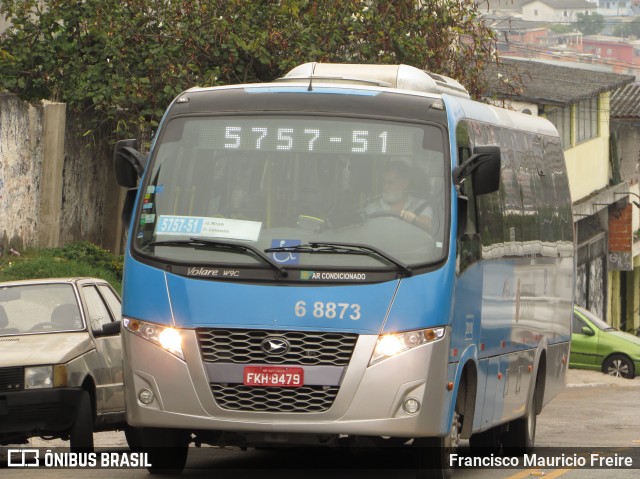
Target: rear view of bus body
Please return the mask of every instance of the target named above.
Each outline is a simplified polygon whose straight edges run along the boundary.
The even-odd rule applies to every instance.
[[[139,428],[140,446],[152,452],[152,471],[183,469],[189,442],[245,446],[362,444],[362,438],[382,444],[408,444],[417,449],[424,474],[448,475],[446,457],[461,438],[471,438],[471,446],[512,447],[520,452],[533,447],[536,414],[565,386],[574,282],[574,250],[570,195],[564,158],[556,130],[548,121],[472,101],[458,82],[406,66],[304,64],[274,83],[191,89],[179,95],[166,112],[146,161],[127,140],[115,146],[116,173],[122,186],[138,189],[132,206],[123,295],[125,382],[128,423]]]

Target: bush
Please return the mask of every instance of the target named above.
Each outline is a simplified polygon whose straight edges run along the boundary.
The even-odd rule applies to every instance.
[[[29,249],[19,256],[9,256],[0,259],[0,281],[61,277],[97,277],[107,280],[117,291],[121,293],[122,283],[123,260],[122,256],[115,256],[93,243],[82,241],[68,244],[61,248],[43,248]]]

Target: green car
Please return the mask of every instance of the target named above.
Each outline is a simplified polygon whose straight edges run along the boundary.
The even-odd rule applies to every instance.
[[[569,364],[571,368],[598,370],[613,376],[634,379],[636,371],[640,371],[640,338],[628,333],[622,332],[612,327],[589,311],[575,306],[572,324],[572,339]]]

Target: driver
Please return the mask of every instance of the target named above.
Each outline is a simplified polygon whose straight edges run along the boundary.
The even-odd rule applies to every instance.
[[[426,201],[418,199],[409,193],[410,177],[410,168],[404,163],[397,161],[389,163],[383,174],[382,197],[366,206],[365,213],[368,215],[374,215],[378,212],[395,212],[406,222],[419,227],[424,230],[429,230],[432,222],[432,208],[428,205]]]

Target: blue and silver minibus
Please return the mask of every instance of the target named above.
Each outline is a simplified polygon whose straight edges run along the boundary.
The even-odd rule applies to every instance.
[[[537,414],[566,384],[574,285],[574,238],[567,172],[557,131],[549,121],[474,101],[457,81],[405,65],[302,64],[274,83],[195,88],[183,92],[169,105],[146,156],[136,151],[134,139],[117,143],[114,158],[118,182],[129,189],[124,214],[130,218],[123,283],[123,343],[127,421],[135,429],[139,446],[150,454],[151,472],[183,470],[190,444],[253,446],[284,445],[343,445],[374,444],[413,447],[420,475],[447,476],[450,472],[448,456],[460,443],[526,452],[533,448]]]

